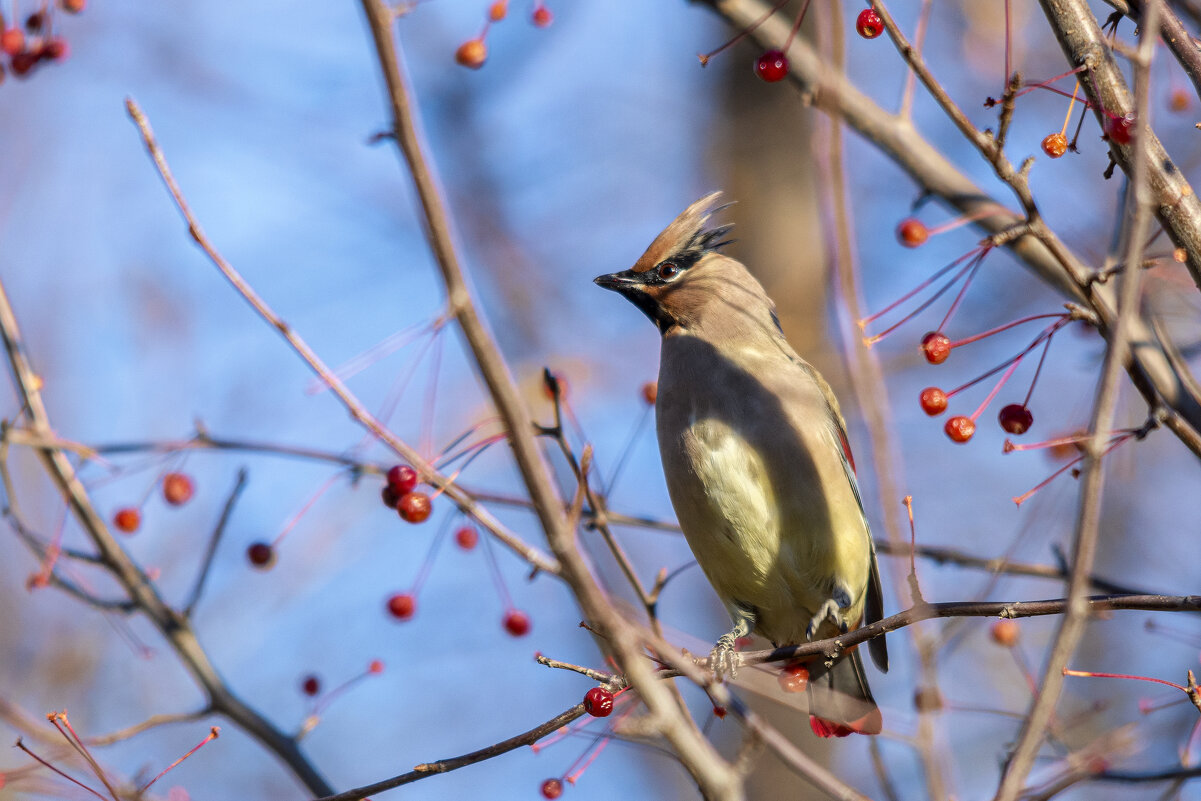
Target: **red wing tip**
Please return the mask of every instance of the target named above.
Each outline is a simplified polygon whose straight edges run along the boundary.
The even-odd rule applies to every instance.
[[[815,735],[822,738],[839,737],[845,737],[853,733],[868,735],[876,735],[882,731],[882,715],[877,707],[861,718],[848,724],[844,724],[819,718],[813,715],[809,717],[811,728]]]

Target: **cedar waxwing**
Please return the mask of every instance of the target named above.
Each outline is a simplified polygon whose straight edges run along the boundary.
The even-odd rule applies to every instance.
[[[717,641],[710,658],[719,676],[733,673],[735,641],[756,631],[778,646],[832,636],[883,618],[882,595],[875,551],[859,494],[843,419],[829,384],[786,342],[770,298],[742,263],[718,253],[731,226],[705,229],[719,192],[695,202],[656,238],[631,269],[595,278],[596,284],[624,295],[657,325],[662,335],[656,414],[658,440],[670,498],[682,529],[696,559],[734,620],[734,628]],[[868,687],[860,654],[854,649],[831,663],[811,662],[807,687],[812,729],[821,737],[879,733],[883,721]],[[874,663],[886,672],[887,652],[883,636],[868,644]]]

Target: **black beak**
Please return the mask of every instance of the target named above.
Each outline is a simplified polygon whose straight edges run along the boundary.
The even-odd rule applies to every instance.
[[[602,275],[594,279],[594,283],[601,287],[622,293],[628,292],[642,283],[638,275],[631,270],[627,270],[622,272]]]

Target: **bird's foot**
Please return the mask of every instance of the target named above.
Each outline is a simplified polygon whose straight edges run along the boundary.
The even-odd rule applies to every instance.
[[[849,608],[853,603],[849,592],[844,587],[836,587],[831,598],[826,599],[808,624],[806,632],[807,639],[813,640],[822,625],[828,620],[834,623],[842,633],[846,633],[848,629],[847,623],[840,619],[839,610]]]
[[[729,632],[718,639],[710,654],[709,665],[719,682],[728,677],[732,679],[736,678],[739,659],[736,650],[736,636],[734,632]]]

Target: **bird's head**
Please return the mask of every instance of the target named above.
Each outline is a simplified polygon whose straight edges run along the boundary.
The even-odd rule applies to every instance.
[[[771,304],[759,284],[740,262],[719,254],[718,249],[731,242],[726,237],[733,225],[706,228],[710,216],[726,206],[714,207],[721,192],[713,192],[692,204],[658,235],[631,269],[594,278],[596,285],[622,294],[652,320],[664,334],[677,327],[687,330],[708,313],[736,310],[758,317],[758,310],[771,315]]]

